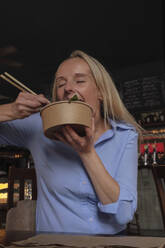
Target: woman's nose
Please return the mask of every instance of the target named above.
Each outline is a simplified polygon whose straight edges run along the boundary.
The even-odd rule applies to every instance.
[[[67,82],[65,85],[65,91],[73,91],[74,90],[74,86],[72,82]]]

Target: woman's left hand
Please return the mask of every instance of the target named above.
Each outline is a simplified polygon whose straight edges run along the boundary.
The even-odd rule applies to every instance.
[[[61,141],[72,146],[77,153],[81,154],[90,152],[94,146],[94,140],[95,128],[94,117],[92,117],[92,128],[86,127],[85,128],[86,136],[81,137],[81,136],[78,135],[70,125],[67,125],[61,128],[62,135],[58,132],[55,133],[55,137],[56,137]]]

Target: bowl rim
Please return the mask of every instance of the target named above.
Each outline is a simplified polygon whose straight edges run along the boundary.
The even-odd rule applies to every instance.
[[[55,101],[50,103],[46,105],[40,109],[40,113],[47,108],[53,105],[65,103],[70,103],[68,104],[75,103],[82,104],[88,106],[91,110],[93,115],[93,110],[91,106],[87,103],[82,101],[77,101],[79,100],[75,101],[64,100],[62,101]]]

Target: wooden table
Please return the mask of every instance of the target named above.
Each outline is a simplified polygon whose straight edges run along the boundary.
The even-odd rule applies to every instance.
[[[13,242],[17,241],[24,240],[31,237],[36,235],[36,233],[35,232],[21,231],[12,231],[6,232],[5,229],[0,229],[0,244],[7,245],[11,244]]]
[[[84,247],[91,248],[124,248],[128,247],[153,248],[165,248],[165,235],[162,237],[150,237],[128,236],[119,236],[97,235],[81,235],[49,233],[41,233],[29,232],[13,231],[7,232],[4,230],[0,230],[0,247],[6,247],[12,245],[12,248],[17,247],[37,247],[48,248],[46,247],[53,248],[86,248]],[[12,243],[18,241],[17,246]]]

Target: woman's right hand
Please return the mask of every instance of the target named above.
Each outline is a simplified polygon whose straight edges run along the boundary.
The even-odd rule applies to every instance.
[[[13,103],[10,104],[11,110],[11,111],[13,118],[11,119],[22,119],[26,117],[27,117],[32,114],[40,111],[40,108],[47,104],[51,103],[50,102],[43,94],[35,95],[29,93],[23,92],[21,92]]]

